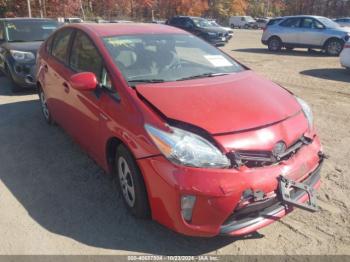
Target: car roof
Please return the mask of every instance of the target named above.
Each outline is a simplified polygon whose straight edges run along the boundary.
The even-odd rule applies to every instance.
[[[190,34],[185,31],[171,26],[161,24],[143,23],[80,23],[78,24],[67,25],[63,27],[67,29],[67,27],[80,29],[84,31],[87,31],[100,37],[113,36],[122,35],[145,34]]]
[[[314,18],[325,18],[327,17],[312,15],[297,15],[293,16],[289,16],[279,17],[283,19],[290,18],[311,18],[309,17]]]

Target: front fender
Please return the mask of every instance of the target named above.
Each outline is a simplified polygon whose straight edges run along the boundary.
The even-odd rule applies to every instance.
[[[45,84],[45,69],[43,65],[41,64],[36,64],[38,65],[36,73],[36,77],[37,83],[38,83],[42,86],[46,85]]]

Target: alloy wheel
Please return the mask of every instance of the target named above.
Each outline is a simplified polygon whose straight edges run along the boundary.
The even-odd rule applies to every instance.
[[[342,49],[342,44],[338,41],[332,41],[328,44],[327,49],[328,54],[333,55],[339,55]]]
[[[133,207],[135,204],[135,187],[131,172],[128,164],[124,157],[119,157],[118,162],[118,173],[120,184],[124,198],[129,207]]]
[[[270,50],[274,51],[278,51],[280,48],[280,42],[279,40],[274,38],[275,39],[271,39],[269,44]]]
[[[46,120],[49,120],[50,118],[50,114],[47,104],[45,95],[43,91],[41,89],[40,94],[40,99],[41,103],[42,111]]]

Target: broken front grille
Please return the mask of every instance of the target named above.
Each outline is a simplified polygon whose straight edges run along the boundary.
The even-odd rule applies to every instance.
[[[235,151],[231,153],[231,157],[232,161],[236,167],[242,166],[253,167],[261,167],[276,164],[284,160],[287,160],[297,153],[297,151],[305,145],[311,144],[312,139],[303,136],[299,139],[293,144],[284,151],[278,154],[276,154],[271,151],[255,151],[241,150]]]

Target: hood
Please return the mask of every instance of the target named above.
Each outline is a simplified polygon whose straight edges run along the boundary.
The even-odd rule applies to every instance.
[[[339,27],[335,28],[329,28],[329,30],[331,30],[335,32],[337,32],[350,33],[350,27]]]
[[[229,27],[217,27],[225,31],[226,32],[233,32],[233,29]]]
[[[34,52],[35,54],[43,42],[41,41],[37,41],[33,42],[7,42],[2,46],[9,50],[27,51]]]
[[[285,119],[295,114],[301,110],[300,106],[294,97],[287,91],[279,86],[249,70],[239,73],[221,76],[184,81],[155,84],[143,84],[136,87],[138,93],[167,117],[171,119],[177,120],[197,126],[207,131],[212,134],[217,134],[241,131],[268,125]]]
[[[224,29],[220,27],[216,27],[212,26],[213,27],[201,27],[201,30],[205,32],[209,32],[220,33],[224,33],[228,32]]]
[[[229,31],[233,32],[233,29],[229,27],[222,27],[223,29],[229,32],[231,32]]]

